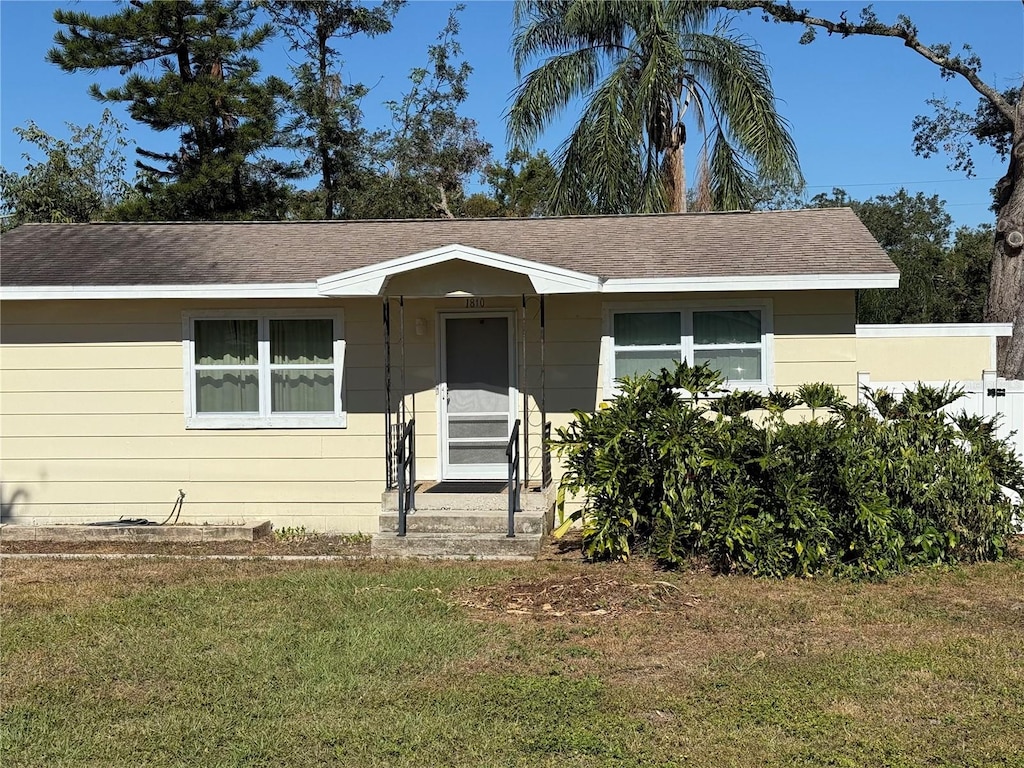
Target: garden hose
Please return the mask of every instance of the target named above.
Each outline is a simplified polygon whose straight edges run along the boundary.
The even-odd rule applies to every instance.
[[[181,489],[179,489],[179,495],[172,508],[170,515],[161,523],[159,525],[163,526],[168,524],[172,517],[174,518],[172,525],[177,523],[183,505],[183,501],[185,497],[185,492]]]

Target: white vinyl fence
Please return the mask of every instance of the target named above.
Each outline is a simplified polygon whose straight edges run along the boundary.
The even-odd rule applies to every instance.
[[[958,413],[965,410],[969,415],[987,416],[998,416],[997,434],[1003,439],[1010,439],[1020,457],[1024,461],[1024,381],[998,378],[995,371],[984,371],[980,380],[947,382],[961,387],[965,390],[965,396],[943,409],[946,413]],[[858,377],[858,402],[865,402],[863,388],[868,386],[872,391],[884,389],[895,395],[901,395],[909,389],[915,388],[918,382],[904,381],[894,382],[872,381],[869,372],[859,372]],[[942,387],[946,382],[921,382],[936,387]]]

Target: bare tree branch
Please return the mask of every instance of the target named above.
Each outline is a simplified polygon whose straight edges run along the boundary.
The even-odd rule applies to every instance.
[[[454,219],[456,218],[450,208],[447,195],[444,186],[441,184],[436,185],[440,195],[440,201],[434,205],[436,211],[447,219]]]
[[[980,94],[991,102],[1010,122],[1016,119],[1016,105],[1010,103],[995,89],[986,84],[978,74],[979,67],[968,62],[958,56],[950,56],[946,46],[926,46],[917,38],[917,30],[907,17],[901,16],[896,24],[890,25],[880,23],[868,8],[862,14],[861,24],[845,21],[845,11],[840,16],[840,21],[834,21],[810,15],[807,10],[799,10],[788,3],[775,2],[771,0],[718,0],[719,7],[736,11],[746,11],[759,10],[776,20],[781,22],[805,24],[808,28],[818,27],[826,30],[830,35],[834,33],[847,37],[853,35],[867,35],[898,38],[904,40],[904,45],[947,72],[962,76]]]

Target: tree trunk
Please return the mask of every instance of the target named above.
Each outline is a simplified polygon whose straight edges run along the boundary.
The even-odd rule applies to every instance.
[[[337,192],[335,183],[336,175],[330,146],[325,133],[325,124],[329,118],[330,108],[335,95],[328,90],[329,60],[329,32],[323,20],[322,12],[326,9],[316,8],[314,12],[318,14],[317,34],[318,70],[318,85],[321,90],[321,100],[317,107],[320,113],[316,117],[319,123],[319,130],[317,134],[317,149],[320,155],[322,178],[324,189],[324,218],[331,221],[335,216]]]
[[[437,185],[440,197],[440,201],[434,205],[436,211],[447,219],[454,219],[456,218],[449,206],[448,198],[444,187],[441,183]]]
[[[685,140],[681,129],[678,125],[673,131],[670,143],[666,150],[662,166],[665,186],[668,194],[669,212],[687,212],[687,194],[685,164]]]
[[[1024,102],[1017,100],[1010,161],[1006,175],[996,184],[998,212],[989,290],[985,310],[986,321],[1014,324],[1012,336],[998,338],[998,368],[1001,375],[1012,379],[1024,379],[1024,253],[1019,242],[1024,233]]]

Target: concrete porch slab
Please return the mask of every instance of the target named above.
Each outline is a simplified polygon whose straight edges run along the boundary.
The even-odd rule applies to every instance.
[[[93,541],[184,542],[253,541],[268,535],[273,530],[270,520],[253,524],[231,525],[116,526],[70,525],[23,525],[5,524],[0,527],[0,541],[38,541],[71,542]]]

